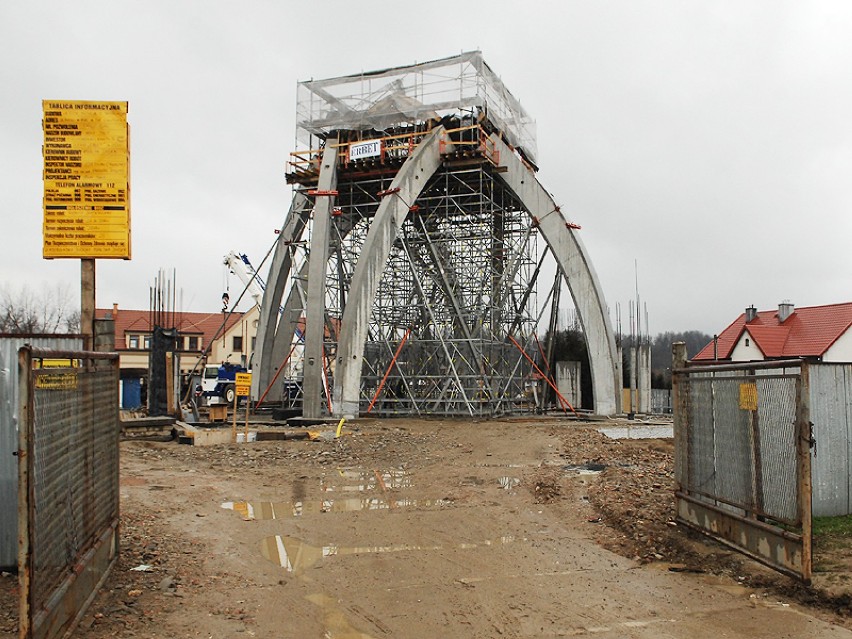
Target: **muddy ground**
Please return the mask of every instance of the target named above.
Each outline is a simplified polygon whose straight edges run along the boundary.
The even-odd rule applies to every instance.
[[[337,639],[467,637],[851,637],[848,545],[834,539],[817,547],[815,587],[807,588],[674,524],[671,441],[662,440],[609,440],[594,429],[600,425],[543,418],[535,420],[407,420],[354,422],[339,440],[262,442],[197,448],[172,442],[130,441],[122,442],[122,553],[104,588],[84,618],[75,637],[311,637]],[[0,639],[15,637],[15,577],[0,577]]]

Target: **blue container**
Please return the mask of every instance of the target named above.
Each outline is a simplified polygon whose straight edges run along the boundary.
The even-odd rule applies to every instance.
[[[141,399],[141,386],[140,379],[136,378],[122,379],[122,387],[121,408],[128,410],[139,408],[142,404]]]

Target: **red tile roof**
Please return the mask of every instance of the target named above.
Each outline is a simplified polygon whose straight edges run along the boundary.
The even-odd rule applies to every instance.
[[[780,322],[777,309],[758,312],[756,318],[746,324],[744,312],[719,335],[716,347],[718,359],[723,360],[729,359],[735,346],[745,331],[749,333],[756,346],[763,352],[766,358],[811,357],[821,357],[852,325],[852,302],[821,306],[796,308],[784,323]],[[714,355],[714,345],[711,341],[692,359],[697,360],[712,360]]]
[[[96,318],[110,318],[115,320],[116,351],[126,350],[124,336],[128,333],[150,333],[152,329],[150,321],[151,315],[148,310],[116,309],[96,309]],[[182,335],[202,335],[202,348],[206,348],[217,334],[221,337],[220,329],[224,317],[222,313],[207,313],[175,312],[174,317],[175,326]],[[229,317],[225,331],[229,329],[243,318],[243,313],[232,313]]]

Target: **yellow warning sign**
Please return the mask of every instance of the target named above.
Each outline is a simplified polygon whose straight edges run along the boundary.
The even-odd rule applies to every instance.
[[[114,258],[129,259],[131,255],[130,228],[129,135],[127,123],[128,102],[100,102],[44,100],[43,105],[43,180],[44,186],[43,209],[43,258]]]
[[[52,368],[69,368],[73,367],[75,368],[79,367],[79,359],[51,358],[33,359],[33,368],[37,369]]]
[[[741,410],[756,411],[758,408],[758,402],[757,387],[755,383],[741,383],[739,387],[739,406]]]
[[[235,385],[235,392],[236,396],[241,396],[245,397],[250,395],[250,386],[242,385]]]
[[[35,376],[34,381],[34,388],[46,390],[73,390],[77,388],[77,373],[51,373],[49,374],[40,374]]]
[[[251,373],[235,373],[235,383],[238,385],[251,385],[252,377]]]

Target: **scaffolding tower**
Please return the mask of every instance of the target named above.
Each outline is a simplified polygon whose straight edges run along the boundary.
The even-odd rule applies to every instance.
[[[535,408],[534,392],[550,377],[537,334],[543,309],[559,287],[547,285],[544,300],[537,294],[544,264],[551,261],[559,281],[566,280],[586,333],[593,370],[597,367],[596,412],[616,413],[614,342],[597,281],[576,234],[577,226],[568,222],[535,178],[536,147],[534,122],[476,52],[427,63],[299,84],[297,142],[285,175],[294,188],[293,203],[281,229],[261,310],[255,395],[300,404],[306,417],[374,415],[504,415]]]

